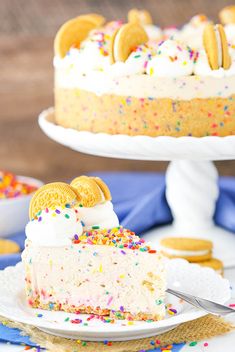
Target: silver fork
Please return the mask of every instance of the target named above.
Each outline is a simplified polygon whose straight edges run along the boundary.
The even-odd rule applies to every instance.
[[[224,305],[205,299],[178,291],[169,288],[165,291],[179,298],[200,309],[202,309],[210,313],[223,316],[233,313],[235,313],[235,309],[233,309]]]

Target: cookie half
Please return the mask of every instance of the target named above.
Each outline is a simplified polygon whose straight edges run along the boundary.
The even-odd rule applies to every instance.
[[[82,206],[87,207],[92,207],[100,203],[111,200],[111,195],[108,187],[105,183],[104,181],[97,177],[81,176],[80,176],[71,181],[71,186],[75,189],[76,189],[79,194],[81,198],[80,202]]]
[[[65,183],[61,182],[55,182],[44,185],[37,190],[33,196],[30,203],[29,211],[29,215],[30,219],[35,218],[40,211],[49,208],[59,206],[63,207],[67,205],[74,205],[80,202],[80,196],[75,189],[69,185]]]
[[[125,62],[132,51],[138,46],[147,42],[148,40],[148,36],[145,30],[140,24],[136,23],[128,23],[121,26],[113,35],[110,42],[109,54],[111,63],[118,62],[116,61]]]
[[[224,270],[223,262],[220,260],[216,258],[211,258],[210,260],[204,261],[198,263],[200,266],[207,267],[211,268],[217,272],[218,274],[223,275],[223,268]]]
[[[142,25],[146,25],[153,24],[152,16],[151,15],[148,11],[143,9],[141,10],[139,10],[135,8],[132,8],[128,13],[128,22],[131,23],[137,23]]]
[[[17,253],[20,252],[20,248],[18,244],[15,242],[10,240],[0,239],[0,255],[9,254]]]
[[[212,256],[212,252],[213,244],[211,241],[207,240],[193,238],[179,237],[168,237],[160,240],[160,247],[162,254],[170,258],[182,258],[187,260],[190,262],[197,262],[209,260]]]
[[[235,5],[231,5],[224,8],[220,11],[219,16],[221,23],[225,25],[228,24],[235,24]]]
[[[203,37],[203,42],[204,46],[208,59],[209,64],[212,70],[217,70],[221,67],[225,69],[229,69],[231,65],[231,59],[228,48],[228,44],[225,32],[223,26],[220,24],[215,25],[211,24],[205,26]]]
[[[82,15],[70,20],[63,24],[57,33],[55,39],[54,44],[54,48],[55,54],[60,56],[62,58],[65,56],[71,47],[79,48],[81,42],[86,39],[90,31],[96,28],[101,26],[105,21],[104,17],[97,14],[90,14],[86,15]]]

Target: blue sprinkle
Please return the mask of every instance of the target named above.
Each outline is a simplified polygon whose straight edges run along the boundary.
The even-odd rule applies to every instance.
[[[54,303],[49,303],[49,308],[51,311],[54,307]]]

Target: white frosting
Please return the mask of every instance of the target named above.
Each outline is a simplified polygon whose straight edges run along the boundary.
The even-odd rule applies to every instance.
[[[194,257],[195,256],[203,256],[209,254],[210,251],[208,250],[200,250],[202,251],[197,250],[193,251],[187,250],[178,250],[162,246],[161,245],[161,250],[163,251],[167,254],[175,256],[183,257],[188,256]]]
[[[228,24],[224,26],[224,28],[228,42],[232,44],[235,44],[235,24]]]
[[[195,15],[187,24],[182,27],[180,34],[180,39],[186,44],[190,46],[194,49],[199,49],[203,48],[203,32],[205,27],[210,21],[205,17],[201,15]]]
[[[150,40],[156,40],[161,39],[162,35],[163,34],[161,29],[157,26],[152,24],[147,24],[149,25],[144,25],[144,28]]]
[[[235,74],[235,49],[234,49],[230,47],[229,50],[232,62],[230,68],[226,70],[225,69],[221,67],[217,70],[212,70],[209,64],[207,55],[204,50],[201,50],[198,57],[197,61],[194,66],[194,74],[201,76],[209,76],[213,77],[218,78],[228,77],[231,78],[231,83],[233,80],[233,78]]]
[[[180,40],[180,30],[176,27],[172,26],[174,27],[166,27],[163,31],[163,37],[166,39]]]
[[[193,57],[190,57],[189,50],[185,46],[178,42],[170,39],[169,39],[159,44],[157,54],[153,56],[152,60],[148,62],[147,69],[147,74],[158,77],[174,77],[187,76],[192,74],[193,70]]]
[[[81,223],[75,211],[75,209],[71,208],[67,208],[63,209],[57,206],[56,210],[50,209],[42,211],[38,219],[33,220],[28,223],[25,230],[27,239],[31,241],[34,244],[42,246],[59,246],[70,245],[75,235],[79,236],[83,233],[83,228]],[[60,212],[58,215],[55,210]]]
[[[97,226],[101,229],[108,229],[113,228],[119,226],[119,221],[117,216],[113,209],[113,205],[111,201],[107,201],[105,202],[97,205],[93,207],[78,207],[77,209],[79,218],[81,219],[84,225],[84,230],[91,230],[93,226]]]
[[[148,61],[150,58],[151,54],[151,50],[147,47],[145,45],[141,45],[136,48],[136,50],[131,53],[128,58],[125,62],[115,62],[115,63],[111,65],[107,65],[106,70],[107,68],[107,74],[114,78],[124,76],[139,74],[145,73]]]

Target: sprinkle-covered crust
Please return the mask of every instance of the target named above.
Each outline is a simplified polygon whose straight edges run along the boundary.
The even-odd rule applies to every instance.
[[[148,314],[144,313],[132,314],[128,312],[122,310],[118,311],[107,309],[101,309],[100,307],[82,306],[77,307],[75,306],[71,306],[67,304],[59,303],[55,303],[51,302],[46,304],[40,302],[40,295],[35,298],[28,298],[28,304],[33,308],[48,310],[59,311],[64,311],[69,313],[84,314],[93,314],[104,318],[104,322],[112,322],[107,319],[111,319],[113,323],[113,319],[120,320],[127,319],[125,320],[131,321],[135,320],[140,321],[158,321],[164,318],[164,314]],[[30,295],[27,296],[30,297]]]
[[[66,128],[73,128],[79,131],[90,131],[96,133],[104,132],[110,134],[127,134],[133,136],[137,135],[160,136],[173,136],[177,137],[186,136],[200,137],[209,136],[220,136],[233,135],[235,132],[235,94],[228,98],[221,98],[220,96],[229,86],[223,86],[217,97],[205,99],[180,100],[168,98],[152,98],[154,97],[139,98],[131,96],[121,96],[104,94],[98,97],[95,93],[79,89],[69,89],[55,88],[55,119],[58,124]],[[182,78],[179,83],[180,89],[187,94],[187,79]],[[199,81],[195,80],[195,86],[199,86],[198,81],[203,85],[203,81]]]

